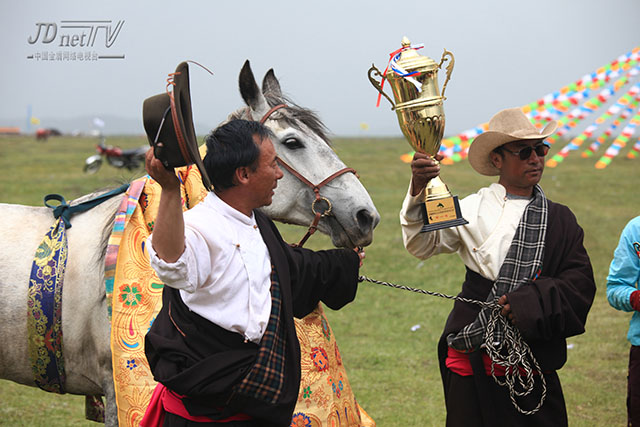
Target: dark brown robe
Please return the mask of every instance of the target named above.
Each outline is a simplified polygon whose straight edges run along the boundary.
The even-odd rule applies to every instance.
[[[583,333],[588,313],[594,298],[596,290],[591,263],[582,242],[584,234],[573,213],[566,206],[548,201],[548,222],[545,243],[545,250],[541,274],[536,280],[507,294],[517,327],[532,351],[547,379],[547,398],[542,408],[536,415],[528,416],[519,414],[511,404],[507,388],[494,386],[494,379],[486,376],[478,351],[470,354],[474,375],[465,379],[455,377],[445,366],[447,352],[446,335],[457,332],[474,320],[480,310],[479,306],[456,301],[447,321],[438,346],[438,354],[447,404],[464,399],[466,405],[455,405],[456,409],[465,406],[469,413],[448,411],[448,425],[482,425],[489,426],[510,425],[566,425],[566,411],[561,386],[555,371],[561,368],[567,360],[566,338]],[[468,269],[460,296],[485,301],[492,287],[493,282]],[[524,409],[532,409],[525,404],[533,402],[541,395],[534,391],[535,396],[523,405]],[[470,394],[463,397],[461,390],[466,387]],[[461,382],[468,382],[465,387]]]
[[[183,401],[189,413],[219,419],[238,413],[250,414],[261,426],[289,426],[298,395],[300,379],[300,350],[293,317],[303,317],[312,311],[321,300],[330,308],[337,309],[354,300],[358,281],[359,257],[354,250],[339,249],[316,252],[300,248],[291,248],[281,237],[274,223],[259,211],[255,211],[256,220],[279,280],[282,296],[282,319],[286,336],[285,381],[281,397],[275,405],[231,393],[231,388],[241,380],[252,367],[259,346],[250,342],[245,343],[242,335],[224,329],[190,311],[182,301],[178,290],[165,286],[163,293],[163,307],[145,339],[145,351],[155,380],[181,395],[187,396]]]

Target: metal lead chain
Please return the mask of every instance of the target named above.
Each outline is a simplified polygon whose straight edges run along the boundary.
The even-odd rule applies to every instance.
[[[373,283],[394,288],[478,305],[492,310],[489,318],[484,337],[484,347],[491,361],[491,374],[496,383],[509,389],[510,398],[515,408],[524,415],[533,415],[541,408],[545,400],[547,391],[545,378],[528,344],[523,340],[519,330],[512,325],[505,317],[500,314],[502,306],[495,301],[491,302],[482,301],[430,291],[373,279],[366,276],[359,276],[359,282],[367,281]],[[534,371],[540,376],[542,383],[542,390],[541,397],[536,407],[531,410],[523,410],[516,401],[516,397],[528,396],[534,389]],[[498,322],[503,326],[504,338],[500,343],[495,341],[494,336]],[[505,380],[501,381],[495,374],[494,368],[496,364],[505,368]],[[520,375],[520,371],[524,371],[524,375]]]
[[[539,365],[527,343],[523,339],[518,329],[513,326],[505,317],[501,315],[499,309],[494,309],[489,318],[485,334],[485,350],[491,361],[491,373],[495,383],[508,388],[512,403],[519,412],[525,415],[533,415],[541,408],[545,400],[547,391],[545,378]],[[534,391],[535,373],[539,374],[542,384],[541,398],[535,408],[531,410],[523,410],[516,401],[516,397],[528,396]],[[504,338],[502,342],[498,342],[493,338],[498,322],[503,326]],[[494,368],[496,364],[505,367],[505,380],[501,381],[495,374]],[[524,375],[519,374],[524,371]]]
[[[373,283],[382,285],[390,287],[433,296],[460,301],[462,302],[475,304],[480,306],[484,308],[497,308],[502,307],[496,302],[492,302],[480,301],[457,296],[453,296],[437,292],[430,291],[422,289],[414,288],[407,286],[372,279],[366,276],[359,276],[359,282],[367,281]]]

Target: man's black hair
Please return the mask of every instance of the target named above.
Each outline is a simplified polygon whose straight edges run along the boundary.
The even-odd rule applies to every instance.
[[[228,122],[215,129],[205,138],[207,153],[203,161],[207,173],[215,189],[224,190],[234,186],[233,177],[236,169],[242,167],[250,167],[252,171],[258,167],[257,163],[260,153],[260,149],[253,140],[255,135],[259,141],[273,136],[272,132],[259,122],[236,119]]]

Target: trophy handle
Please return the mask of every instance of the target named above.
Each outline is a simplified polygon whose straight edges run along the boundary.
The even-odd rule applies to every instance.
[[[441,94],[444,99],[445,90],[448,82],[449,81],[454,67],[455,61],[453,54],[445,49],[443,54],[438,68],[442,68],[441,67],[445,61],[445,60],[450,59],[450,63],[446,67],[446,78],[442,90]],[[445,58],[448,56],[450,58]]]
[[[381,78],[381,82],[384,77],[377,67],[373,63],[372,66],[368,71],[368,77],[372,85],[376,88],[378,92],[382,95],[390,102],[392,106],[392,110],[396,109],[395,108],[395,104],[391,99],[383,90],[380,83],[372,76],[372,72],[373,73]]]

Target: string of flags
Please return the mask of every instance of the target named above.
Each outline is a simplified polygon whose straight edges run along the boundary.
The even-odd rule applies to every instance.
[[[608,138],[610,138],[614,131],[620,124],[625,122],[630,117],[637,106],[640,99],[636,98],[630,105],[623,110],[619,115],[609,126],[604,132],[599,135],[594,142],[592,142],[588,148],[581,153],[583,158],[591,157]]]
[[[549,167],[555,167],[567,157],[571,151],[578,150],[583,142],[592,136],[601,124],[605,122],[617,113],[625,112],[624,120],[629,117],[640,99],[640,83],[636,83],[627,93],[611,106],[579,135],[575,137],[556,154],[546,162]],[[595,153],[600,145],[588,148],[585,152]],[[632,105],[628,108],[623,108],[627,105]],[[611,129],[609,136],[613,133]],[[624,116],[621,115],[617,120]]]
[[[582,152],[582,158],[588,158],[596,155],[609,140],[613,140],[596,162],[595,167],[599,169],[605,169],[625,146],[633,140],[640,123],[640,80],[640,45],[602,67],[570,84],[522,107],[523,111],[536,127],[541,128],[552,119],[558,121],[558,130],[545,141],[550,144],[562,141],[564,136],[611,101],[605,112],[599,115],[546,162],[546,167],[555,167],[562,163],[571,153],[580,150],[586,140],[592,141]],[[466,158],[469,147],[475,137],[487,130],[488,123],[484,123],[442,140],[440,152],[444,157],[442,164],[453,164]],[[640,137],[628,151],[627,157],[632,159],[640,156]],[[410,162],[414,153],[408,153],[400,157],[403,161]],[[597,133],[606,123],[610,123],[603,132]],[[622,127],[620,133],[614,136],[615,132]],[[592,140],[595,134],[597,139]],[[620,95],[626,87],[624,94]]]

